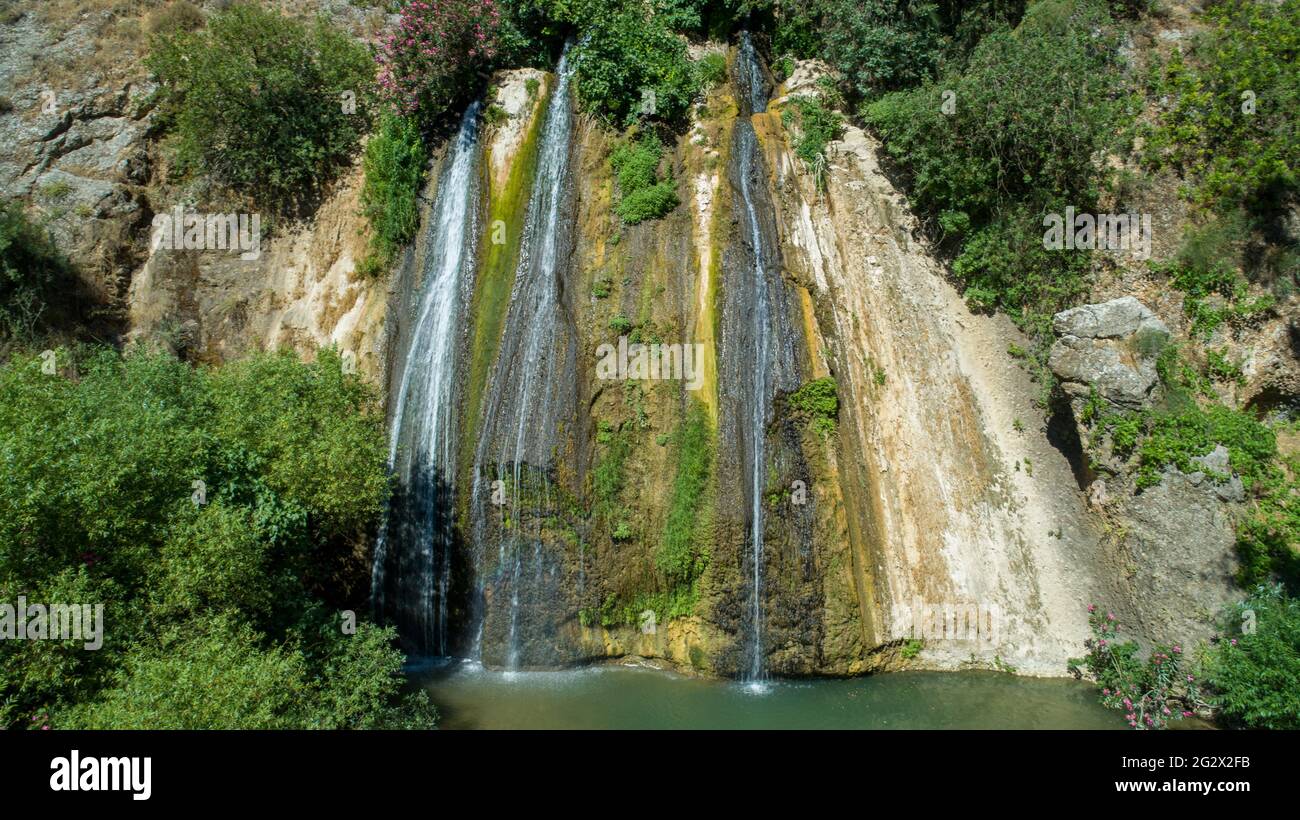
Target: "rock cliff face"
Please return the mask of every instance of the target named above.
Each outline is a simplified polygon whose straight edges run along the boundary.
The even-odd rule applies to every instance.
[[[900,646],[913,639],[925,645],[912,664],[936,667],[1008,665],[1026,673],[1059,675],[1085,636],[1084,604],[1107,576],[1099,534],[1065,456],[1034,431],[1046,424],[1032,404],[1029,380],[1002,351],[1015,336],[1006,321],[970,315],[920,241],[902,198],[879,171],[870,139],[852,127],[834,147],[828,188],[820,192],[792,150],[781,116],[784,88],[766,113],[744,114],[733,87],[720,87],[698,108],[692,129],[669,160],[682,205],[661,220],[623,226],[612,210],[619,193],[608,163],[611,135],[593,123],[579,121],[572,143],[572,251],[556,268],[575,358],[558,357],[558,381],[579,391],[572,416],[562,414],[550,454],[525,454],[524,505],[477,524],[470,509],[486,485],[463,479],[461,537],[470,553],[497,543],[485,562],[462,566],[460,616],[482,622],[464,642],[491,665],[548,666],[629,654],[658,658],[708,674],[745,675],[750,665],[753,587],[744,470],[748,449],[742,398],[750,373],[734,351],[745,343],[755,239],[743,209],[745,193],[762,205],[756,240],[769,246],[782,297],[774,307],[790,330],[773,371],[772,408],[765,421],[761,661],[773,674],[849,674],[901,665]],[[496,358],[527,328],[503,318],[520,293],[501,294],[493,277],[513,275],[521,251],[509,246],[529,190],[537,184],[534,158],[547,106],[502,105],[506,115],[487,141],[485,227],[502,215],[507,239],[500,251],[485,237],[480,253],[472,331],[462,380],[466,442],[478,442],[489,416],[477,406]],[[620,337],[703,345],[705,366],[698,390],[676,380],[603,380],[597,374],[598,348]],[[824,437],[789,400],[803,383],[834,377],[840,401],[836,433]],[[685,461],[682,441],[696,418],[705,418],[709,470],[690,505],[673,495]],[[700,568],[692,578],[665,573],[667,539],[685,514]],[[973,612],[980,631],[958,635],[933,615]],[[497,78],[503,104],[527,78]],[[743,180],[738,151],[756,151],[753,176]],[[522,548],[505,537],[515,529],[526,534]]]
[[[555,74],[523,69],[494,76],[477,163],[479,191],[464,312],[454,338],[455,481],[445,598],[450,650],[496,666],[545,667],[640,655],[707,675],[774,675],[848,674],[910,666],[1011,668],[1026,674],[1061,675],[1087,635],[1086,603],[1108,599],[1145,638],[1191,641],[1208,613],[1232,595],[1232,488],[1179,472],[1104,513],[1090,505],[1074,424],[1043,416],[1030,378],[1005,351],[1022,340],[1006,318],[973,315],[943,276],[902,196],[882,172],[874,139],[852,126],[831,146],[824,188],[797,157],[782,114],[821,74],[816,63],[802,63],[761,110],[740,90],[737,48],[730,47],[729,78],[693,109],[689,131],[667,145],[661,173],[671,174],[681,204],[661,219],[625,225],[614,210],[621,195],[609,159],[617,136],[574,111],[557,159],[545,134],[559,83]],[[0,115],[0,138],[10,146],[0,167],[9,190],[41,205],[54,191],[71,213],[93,214],[68,228],[73,254],[125,339],[158,342],[208,362],[286,346],[309,357],[320,345],[336,344],[394,403],[429,248],[417,240],[388,281],[364,280],[354,273],[367,239],[359,210],[360,170],[345,174],[309,221],[269,226],[258,259],[151,247],[151,221],[186,199],[151,186],[150,116],[139,76],[113,79],[64,100],[58,114],[40,114],[39,87],[19,83],[11,96],[21,109]],[[1077,400],[1095,383],[1116,406],[1142,406],[1157,384],[1149,336],[1169,333],[1159,318],[1130,297],[1061,314],[1053,365]],[[699,345],[699,370],[685,378],[604,378],[602,344],[616,348],[624,344]],[[554,259],[539,268],[529,206],[547,184],[556,207]],[[832,378],[839,407],[828,425],[811,418],[800,389]],[[753,318],[762,308],[775,341],[758,363]],[[14,44],[40,39],[21,25],[4,33]],[[440,152],[424,200],[436,200]],[[754,392],[757,367],[769,375],[760,402]],[[1275,359],[1286,367],[1287,334],[1280,332]],[[757,508],[751,492],[756,459],[761,492]],[[536,394],[520,387],[544,371]],[[763,545],[753,549],[756,514]]]

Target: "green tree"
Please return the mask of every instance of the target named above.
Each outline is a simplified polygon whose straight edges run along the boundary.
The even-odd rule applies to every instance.
[[[160,83],[166,124],[175,131],[178,164],[182,170],[205,174],[220,183],[251,194],[273,207],[288,208],[308,204],[352,153],[367,127],[374,67],[366,48],[322,17],[309,25],[251,3],[238,3],[213,16],[207,29],[193,31],[182,30],[156,35],[147,64]]]

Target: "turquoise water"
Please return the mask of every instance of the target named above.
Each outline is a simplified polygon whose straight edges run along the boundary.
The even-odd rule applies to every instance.
[[[456,662],[411,671],[412,677],[426,688],[440,712],[442,729],[673,729],[763,729],[1000,729],[1123,729],[1120,714],[1100,707],[1093,687],[1075,681],[1030,679],[989,672],[902,672],[858,678],[768,682],[760,689],[738,683],[690,678],[658,670],[626,666],[600,666],[568,671],[503,673],[488,671],[475,664]]]

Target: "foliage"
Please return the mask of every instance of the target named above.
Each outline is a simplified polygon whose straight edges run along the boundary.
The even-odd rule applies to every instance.
[[[967,298],[978,307],[1006,309],[1024,330],[1043,336],[1049,316],[1079,293],[1090,262],[1085,254],[1044,250],[1042,243],[1042,216],[1072,204],[1085,211],[1095,203],[1102,178],[1092,158],[1114,140],[1131,104],[1117,66],[1118,35],[1103,5],[1089,0],[1044,0],[1031,6],[1015,32],[996,30],[977,44],[964,71],[951,71],[940,80],[912,91],[891,93],[864,107],[865,120],[882,136],[887,151],[910,176],[910,200],[962,248],[952,271],[967,286]]]
[[[0,368],[0,598],[104,605],[104,643],[99,651],[84,651],[78,641],[0,641],[0,701],[9,703],[9,721],[47,713],[56,725],[98,727],[363,727],[432,719],[426,702],[400,696],[400,657],[391,647],[393,634],[363,623],[348,636],[325,601],[337,597],[355,549],[376,522],[387,491],[382,418],[372,391],[343,369],[339,355],[326,348],[308,365],[287,354],[261,355],[213,369],[197,369],[166,355],[90,349],[76,355],[60,350],[57,375],[45,374],[39,357],[18,355]]]
[[[1300,480],[1300,457],[1292,455],[1285,459],[1281,467],[1266,472],[1258,481],[1255,505],[1248,516],[1238,524],[1236,534],[1239,560],[1238,581],[1244,587],[1280,579],[1290,594],[1300,594]]]
[[[725,82],[727,75],[727,64],[726,55],[721,52],[714,51],[704,54],[694,65],[697,85],[702,89],[709,89]]]
[[[1260,3],[1243,0],[1225,0],[1210,6],[1204,15],[1214,28],[1195,43],[1190,62],[1177,50],[1155,80],[1153,94],[1167,99],[1170,107],[1147,136],[1147,159],[1152,166],[1173,165],[1184,169],[1196,180],[1194,198],[1201,203],[1218,207],[1248,204],[1254,208],[1276,208],[1300,189],[1300,135],[1294,125],[1294,113],[1300,106],[1300,74],[1294,68],[1300,49],[1300,2]]]
[[[368,123],[366,105],[374,66],[364,47],[324,18],[308,25],[255,4],[238,3],[213,16],[206,30],[179,30],[154,36],[147,64],[160,83],[165,123],[175,130],[178,165],[182,171],[204,173],[219,183],[251,193],[274,208],[298,205],[321,188],[349,158]],[[348,113],[344,94],[355,94],[356,113]]]
[[[490,63],[498,52],[501,23],[501,11],[496,0],[414,0],[403,7],[396,29],[381,38],[377,54],[379,94],[399,115],[418,118],[425,123],[434,121],[474,83],[475,74]]]
[[[816,176],[819,189],[824,188],[827,159],[825,153],[826,144],[840,137],[844,125],[842,116],[836,111],[829,109],[820,95],[816,97],[802,96],[796,97],[787,113],[798,112],[799,135],[795,145],[796,154]],[[786,117],[783,113],[783,122]]]
[[[842,74],[852,91],[863,97],[870,98],[886,92],[912,87],[933,76],[941,59],[943,45],[936,3],[921,0],[822,0],[822,21],[827,24],[822,32],[823,57]]]
[[[427,150],[417,125],[411,118],[387,114],[381,120],[378,132],[371,137],[366,146],[363,164],[365,177],[361,197],[361,208],[370,225],[370,244],[367,258],[359,265],[362,272],[372,275],[386,269],[399,250],[414,236],[419,220],[419,192],[427,159]]]
[[[1091,604],[1088,609],[1092,638],[1084,642],[1089,651],[1085,658],[1070,660],[1070,667],[1077,675],[1085,671],[1102,689],[1101,703],[1107,707],[1123,710],[1128,724],[1133,729],[1164,729],[1170,720],[1182,716],[1190,716],[1191,712],[1183,711],[1176,715],[1169,705],[1177,698],[1196,699],[1198,690],[1194,676],[1183,672],[1183,649],[1179,646],[1156,646],[1145,659],[1139,658],[1139,645],[1134,641],[1119,642],[1121,627],[1113,613],[1103,613]]]
[[[68,277],[68,264],[45,229],[31,220],[19,202],[0,199],[0,340],[27,340],[40,325],[48,303]]]
[[[1249,233],[1245,216],[1241,211],[1214,218],[1204,225],[1188,228],[1179,251],[1170,262],[1151,264],[1152,271],[1167,275],[1175,288],[1185,293],[1183,309],[1192,320],[1192,333],[1207,339],[1225,323],[1238,326],[1271,309],[1276,301],[1270,293],[1253,298],[1249,291],[1249,284],[1240,271],[1243,261],[1243,238]]]
[[[829,376],[808,381],[788,396],[789,405],[796,414],[808,420],[814,430],[824,436],[834,432],[836,427],[839,405],[836,380]]]
[[[691,406],[686,417],[672,437],[672,445],[677,464],[662,541],[655,559],[656,567],[668,579],[670,586],[690,585],[702,574],[708,560],[708,554],[697,535],[697,518],[711,470],[713,457],[713,441],[707,412],[703,406],[697,403]]]
[[[650,133],[637,140],[621,142],[613,151],[610,160],[618,181],[621,195],[615,209],[625,224],[636,224],[645,220],[661,218],[680,204],[672,177],[658,180],[658,170],[663,154],[662,144],[656,135]]]
[[[1259,586],[1248,599],[1234,607],[1226,633],[1207,653],[1205,663],[1207,684],[1221,720],[1231,727],[1255,729],[1300,729],[1300,602],[1284,594],[1279,587]]]
[[[582,36],[575,51],[575,81],[580,99],[586,108],[616,124],[629,124],[638,118],[646,93],[653,93],[654,109],[651,115],[667,123],[680,124],[698,90],[698,72],[689,59],[685,42],[671,27],[682,19],[678,15],[658,13],[654,5],[632,0],[611,3],[606,0],[552,0],[556,19],[579,28]]]

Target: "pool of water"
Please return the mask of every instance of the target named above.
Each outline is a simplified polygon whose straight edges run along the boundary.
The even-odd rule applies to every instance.
[[[474,663],[432,662],[410,670],[411,677],[425,687],[441,715],[439,726],[449,729],[819,729],[830,728],[855,729],[1123,729],[1122,715],[1099,706],[1094,688],[1076,681],[1031,679],[990,672],[902,672],[850,679],[772,681],[757,689],[740,683],[692,678],[658,670],[631,666],[601,666],[568,671],[508,673],[489,671]]]

